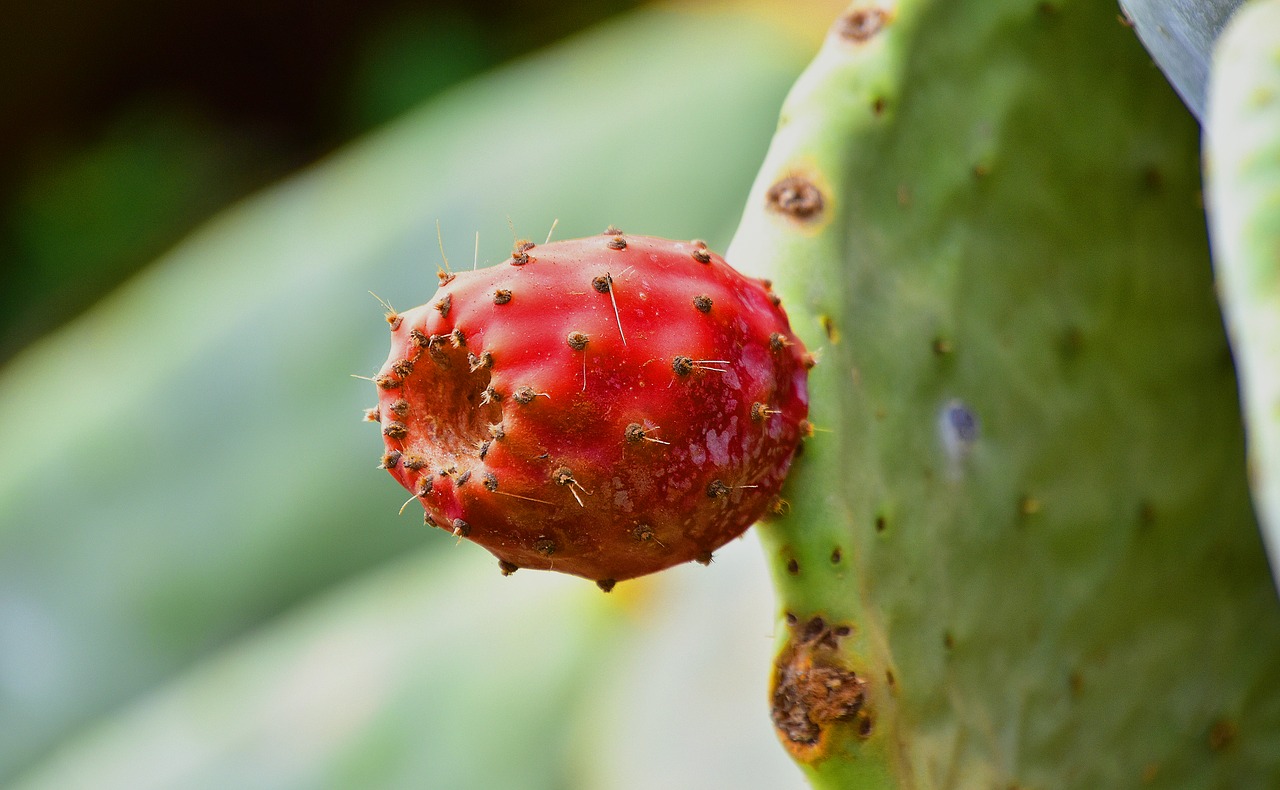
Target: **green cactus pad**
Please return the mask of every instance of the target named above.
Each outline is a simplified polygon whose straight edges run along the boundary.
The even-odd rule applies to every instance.
[[[1232,335],[1247,419],[1251,470],[1255,499],[1268,539],[1274,573],[1280,566],[1280,1],[1248,3],[1232,23],[1217,49],[1206,133],[1206,165],[1215,260],[1228,326]]]
[[[752,274],[774,277],[799,334],[822,359],[811,375],[813,435],[792,474],[789,509],[761,530],[779,594],[779,649],[771,698],[780,737],[818,788],[967,788],[1276,787],[1280,774],[1280,615],[1249,498],[1235,376],[1215,299],[1199,196],[1197,128],[1108,0],[930,2],[858,3],[834,27],[823,50],[795,87],[727,259]]]

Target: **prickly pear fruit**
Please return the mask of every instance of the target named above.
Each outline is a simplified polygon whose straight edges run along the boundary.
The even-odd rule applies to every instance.
[[[487,547],[507,574],[519,568],[551,569],[594,579],[607,591],[616,582],[692,560],[708,562],[713,551],[746,530],[775,499],[799,442],[808,431],[806,376],[812,359],[795,336],[768,282],[741,276],[703,243],[624,235],[612,228],[601,236],[541,245],[519,242],[511,258],[491,269],[442,275],[440,289],[429,303],[401,314],[389,313],[393,349],[375,381],[379,389],[378,419],[387,445],[383,465],[425,508],[427,522]]]

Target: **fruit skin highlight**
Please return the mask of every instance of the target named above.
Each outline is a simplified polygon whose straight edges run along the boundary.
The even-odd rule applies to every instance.
[[[392,351],[376,378],[380,405],[367,416],[380,423],[386,447],[382,465],[424,505],[426,522],[478,543],[495,555],[504,574],[522,568],[555,570],[595,580],[602,587],[689,561],[710,562],[713,551],[742,533],[768,510],[786,508],[778,493],[800,441],[814,429],[808,422],[807,372],[814,361],[794,334],[769,282],[742,276],[704,244],[622,234],[613,227],[600,236],[540,245],[518,241],[511,259],[479,271],[441,274],[441,287],[428,303],[404,313],[388,312]]]

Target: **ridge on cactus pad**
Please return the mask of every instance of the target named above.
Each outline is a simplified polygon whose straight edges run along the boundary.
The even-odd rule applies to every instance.
[[[381,464],[424,505],[426,523],[481,544],[497,557],[504,575],[521,568],[550,569],[593,579],[607,592],[615,582],[690,561],[710,562],[712,552],[744,531],[773,504],[799,442],[809,430],[806,373],[813,360],[793,333],[769,282],[742,276],[700,241],[680,242],[623,234],[612,227],[601,236],[539,245],[518,241],[510,259],[479,271],[440,274],[440,289],[428,303],[403,313],[389,312],[392,351],[376,378],[380,403],[368,416],[380,424],[387,448]]]

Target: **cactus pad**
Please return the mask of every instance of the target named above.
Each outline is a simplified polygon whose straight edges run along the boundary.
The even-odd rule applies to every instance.
[[[1196,126],[1107,1],[858,2],[833,28],[820,55],[794,88],[728,257],[752,275],[776,277],[798,333],[821,356],[810,380],[815,436],[784,490],[794,507],[761,531],[779,589],[778,654],[771,696],[779,737],[818,788],[928,788],[1275,787],[1280,775],[1280,616],[1249,499],[1235,377],[1214,294],[1200,205]]]

